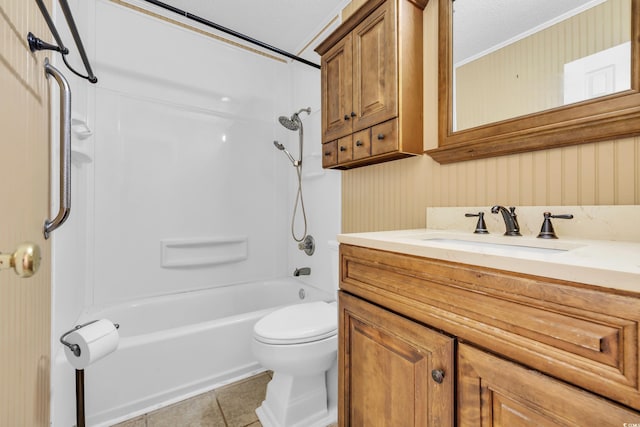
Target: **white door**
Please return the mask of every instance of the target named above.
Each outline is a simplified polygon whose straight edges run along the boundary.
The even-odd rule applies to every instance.
[[[12,253],[21,242],[30,241],[40,246],[42,253],[42,263],[36,274],[29,278],[20,278],[11,270],[0,270],[0,426],[49,426],[51,290],[50,243],[44,240],[42,229],[44,220],[49,217],[49,92],[43,66],[46,53],[31,54],[25,38],[29,31],[49,42],[51,35],[34,0],[0,0],[0,253]],[[44,1],[50,11],[51,0]]]

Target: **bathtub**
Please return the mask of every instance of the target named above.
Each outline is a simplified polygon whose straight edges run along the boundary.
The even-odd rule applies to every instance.
[[[120,338],[118,350],[85,369],[85,406],[87,426],[107,426],[255,374],[264,370],[254,359],[251,350],[252,329],[256,321],[278,307],[298,303],[334,299],[334,295],[303,284],[292,277],[279,280],[247,283],[140,300],[92,311],[80,317],[78,324],[95,319],[106,318],[120,325],[119,332]],[[75,372],[66,360],[60,345],[56,353],[54,372],[53,408],[54,427],[74,425],[75,421]]]

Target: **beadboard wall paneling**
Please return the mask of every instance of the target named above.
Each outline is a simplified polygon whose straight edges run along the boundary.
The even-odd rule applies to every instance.
[[[3,207],[0,216],[0,252],[10,253],[25,241],[35,242],[42,249],[42,261],[39,271],[31,278],[19,278],[12,270],[0,272],[0,426],[27,426],[42,427],[49,426],[50,365],[51,267],[50,243],[44,240],[42,231],[44,220],[49,215],[49,95],[43,67],[44,53],[31,54],[26,41],[26,34],[30,31],[50,42],[50,33],[35,1],[0,0],[0,128],[2,132],[0,163],[0,198]],[[45,0],[46,7],[51,10],[52,1]]]
[[[355,232],[425,227],[425,208],[437,206],[490,206],[494,204],[538,206],[545,205],[613,205],[640,204],[640,136],[622,139],[444,165],[439,164],[426,155],[345,171],[342,176],[342,232]],[[424,149],[434,148],[437,143],[437,1],[430,1],[424,11],[424,124]]]
[[[343,172],[343,232],[373,231],[425,227],[425,206],[490,206],[494,204],[531,206],[552,205],[640,205],[640,137],[631,137],[618,140],[445,165],[439,164],[426,155]]]

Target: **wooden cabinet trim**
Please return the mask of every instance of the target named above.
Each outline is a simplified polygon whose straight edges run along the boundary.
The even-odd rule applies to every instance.
[[[362,297],[409,317],[510,358],[514,358],[531,367],[582,386],[635,408],[640,409],[640,388],[638,378],[638,343],[640,316],[640,298],[569,282],[519,274],[345,245],[341,245],[341,289]],[[537,326],[527,325],[527,317]],[[492,312],[483,312],[483,308],[491,308]]]
[[[369,0],[358,9],[329,36],[314,49],[319,55],[323,55],[335,44],[346,35],[349,33],[379,6],[387,0]],[[409,2],[417,7],[420,11],[424,10],[429,0],[409,0]]]

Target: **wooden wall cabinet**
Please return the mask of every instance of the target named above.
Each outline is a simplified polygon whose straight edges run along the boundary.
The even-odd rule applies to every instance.
[[[423,73],[422,68],[422,12],[428,0],[411,1],[407,0],[369,0],[315,49],[321,57],[323,167],[345,169],[381,162],[423,153],[422,128]]]
[[[558,426],[575,425],[620,426],[640,423],[640,296],[582,284],[376,250],[343,244],[340,248],[341,264],[339,367],[339,425],[343,427],[369,426],[465,426]],[[389,406],[398,398],[405,402],[396,410]]]

